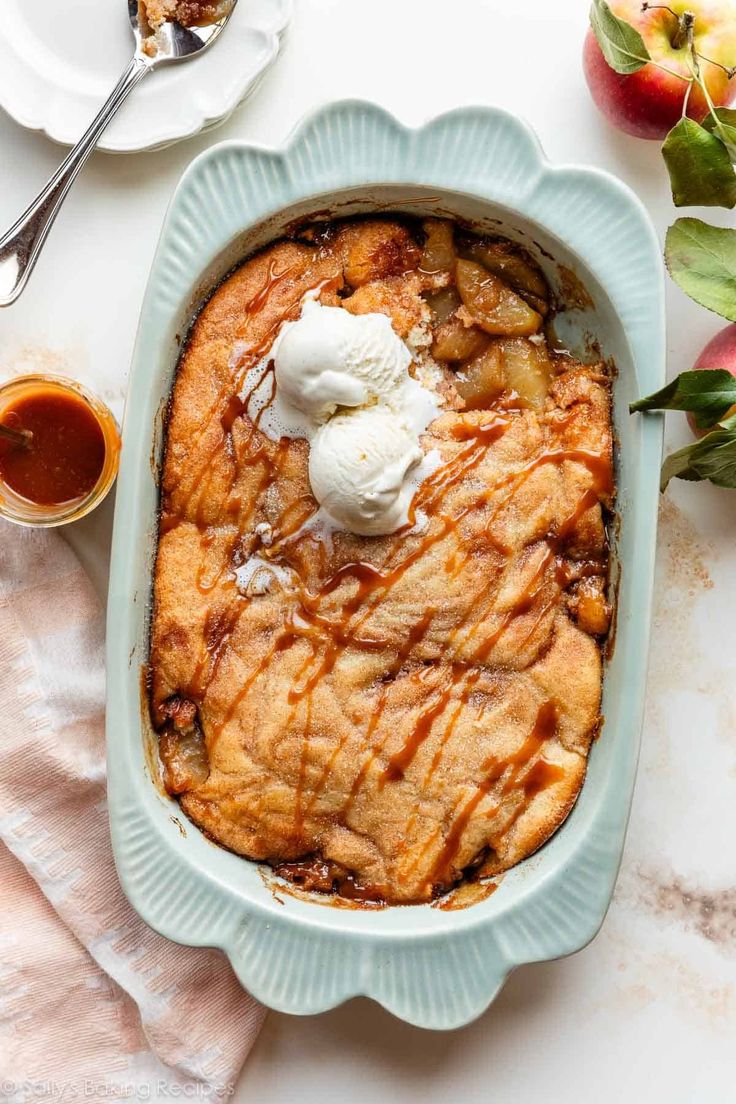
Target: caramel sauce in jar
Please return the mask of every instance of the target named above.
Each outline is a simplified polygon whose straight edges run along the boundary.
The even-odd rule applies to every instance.
[[[0,516],[20,524],[45,527],[55,526],[81,518],[103,499],[114,482],[118,466],[120,438],[113,416],[103,404],[74,382],[60,377],[34,375],[13,379],[0,388],[0,426],[31,434],[25,446],[0,437]]]

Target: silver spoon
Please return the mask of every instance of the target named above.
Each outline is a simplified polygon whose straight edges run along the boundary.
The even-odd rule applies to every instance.
[[[16,430],[4,425],[0,424],[0,438],[7,440],[16,447],[27,447],[32,443],[33,435],[31,431],[27,430]]]
[[[185,60],[208,48],[222,32],[238,0],[222,0],[204,5],[209,9],[216,8],[219,18],[210,23],[186,27],[175,21],[164,22],[153,34],[147,22],[144,3],[137,0],[127,0],[129,16],[135,40],[135,53],[108,99],[88,129],[32,204],[0,239],[0,307],[10,305],[21,294],[37,260],[50,229],[71,186],[93,150],[100,136],[130,93],[143,77],[160,65]]]

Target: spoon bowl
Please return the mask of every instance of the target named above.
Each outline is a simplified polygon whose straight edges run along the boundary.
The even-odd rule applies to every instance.
[[[229,20],[237,0],[224,0],[218,3],[204,5],[208,11],[214,7],[218,17],[210,22],[182,23],[172,19],[153,27],[148,21],[145,0],[128,0],[129,17],[136,45],[136,57],[152,68],[164,63],[184,60],[210,46],[220,34]]]

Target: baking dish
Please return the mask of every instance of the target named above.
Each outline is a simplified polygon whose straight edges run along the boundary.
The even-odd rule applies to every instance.
[[[410,1023],[433,1028],[457,1027],[477,1017],[493,999],[511,968],[576,952],[596,934],[608,906],[619,865],[635,775],[643,705],[654,557],[662,427],[659,415],[629,418],[628,402],[663,385],[665,358],[662,267],[657,239],[641,203],[622,183],[596,169],[549,165],[529,127],[505,112],[487,108],[461,108],[413,131],[368,103],[344,102],[327,107],[304,121],[283,149],[270,150],[229,142],[205,152],[187,169],[169,209],[146,292],[131,372],[115,518],[108,616],[108,720],[109,802],[115,858],[125,893],[147,923],[176,942],[223,948],[244,986],[272,1009],[312,1014],[364,993]],[[211,844],[160,789],[141,673],[147,659],[151,576],[156,543],[157,477],[163,439],[163,416],[183,336],[200,303],[234,264],[308,215],[345,215],[376,210],[451,214],[525,244],[568,306],[557,327],[561,340],[581,355],[593,339],[615,364],[614,415],[618,443],[618,516],[613,551],[618,599],[616,643],[605,669],[603,730],[591,752],[587,780],[570,818],[542,849],[506,875],[498,892],[466,909],[446,911],[428,905],[345,910],[278,892],[259,866]]]

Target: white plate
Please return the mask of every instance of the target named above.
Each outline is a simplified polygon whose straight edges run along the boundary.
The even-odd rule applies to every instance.
[[[134,48],[125,0],[2,0],[2,34],[0,38],[0,106],[18,122],[29,129],[44,131],[51,139],[70,146],[78,140],[112,89]],[[97,147],[110,152],[126,152],[159,148],[222,122],[249,93],[278,53],[280,38],[290,19],[292,0],[241,0],[220,40],[199,59],[161,68],[145,78],[103,135]]]

